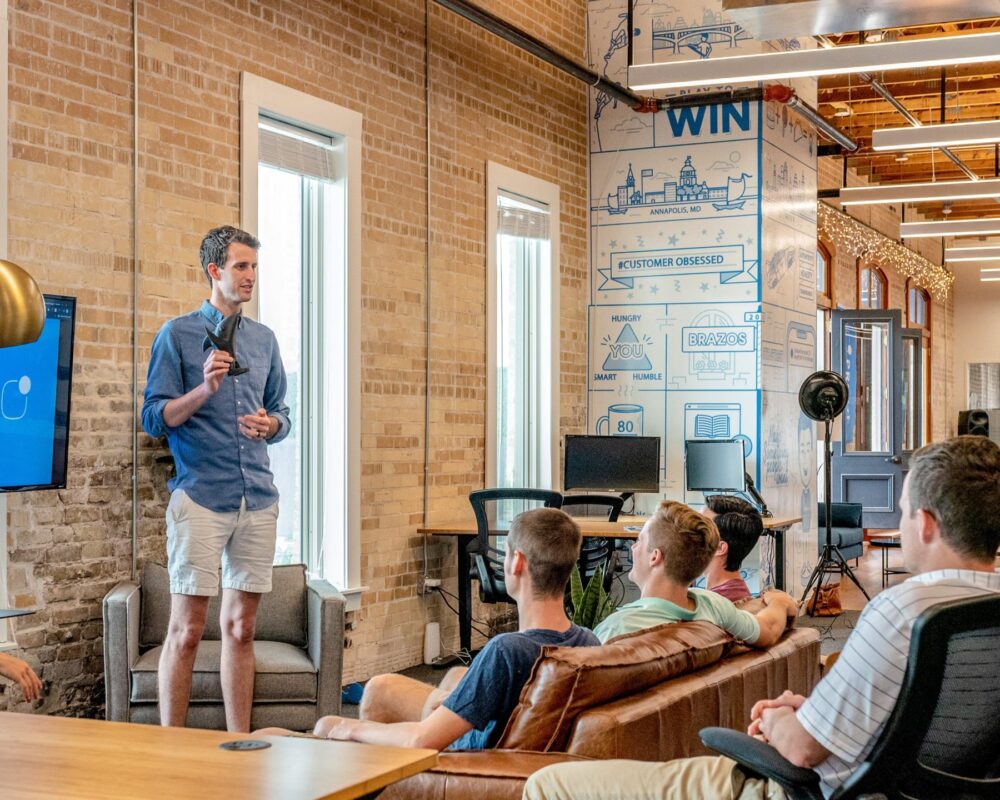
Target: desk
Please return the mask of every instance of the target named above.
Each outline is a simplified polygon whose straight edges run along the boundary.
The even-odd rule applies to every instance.
[[[220,798],[304,800],[346,800],[366,796],[390,784],[433,767],[437,761],[437,752],[287,737],[266,737],[272,747],[255,751],[223,751],[218,744],[249,736],[232,733],[0,712],[0,783],[4,800],[109,798],[116,800],[169,797],[173,800]]]
[[[471,558],[468,547],[476,538],[477,526],[473,517],[457,521],[418,528],[417,533],[432,536],[456,536],[458,540],[457,552],[458,570],[458,600],[460,647],[471,650],[472,600]],[[626,527],[641,527],[648,517],[623,515],[615,522],[609,522],[605,517],[574,517],[584,537],[632,540],[637,539],[638,531],[628,531]],[[793,525],[801,521],[801,517],[778,518],[770,517],[764,519],[764,534],[772,538],[774,543],[775,563],[775,586],[784,589],[784,533]],[[495,532],[501,536],[509,529],[510,521],[496,523]]]

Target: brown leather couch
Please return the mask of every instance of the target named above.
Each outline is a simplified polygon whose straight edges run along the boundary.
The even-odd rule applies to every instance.
[[[707,622],[664,625],[618,638],[599,648],[544,648],[496,750],[477,752],[443,752],[435,769],[393,785],[381,795],[382,800],[424,798],[436,800],[520,798],[525,778],[544,765],[581,758],[663,760],[707,754],[696,734],[703,727],[716,725],[745,730],[753,703],[789,690],[807,695],[820,677],[819,634],[812,628],[792,629],[775,645],[764,651],[739,646],[722,630]]]

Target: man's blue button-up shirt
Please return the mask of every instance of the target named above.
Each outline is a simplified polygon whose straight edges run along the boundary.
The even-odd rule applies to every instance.
[[[289,409],[284,403],[286,378],[275,336],[269,328],[241,315],[235,338],[236,360],[250,371],[238,376],[224,376],[218,392],[185,422],[173,429],[165,424],[162,409],[171,400],[182,396],[204,382],[203,366],[208,353],[203,348],[207,327],[215,331],[224,316],[206,300],[198,311],[166,321],[153,342],[142,411],[143,428],[152,437],[166,436],[175,461],[177,475],[168,483],[170,490],[183,489],[196,504],[217,512],[237,511],[244,496],[249,510],[266,508],[278,499],[266,446],[282,440],[290,431]],[[277,433],[268,440],[248,439],[238,432],[238,417],[254,413],[261,407],[280,422]]]

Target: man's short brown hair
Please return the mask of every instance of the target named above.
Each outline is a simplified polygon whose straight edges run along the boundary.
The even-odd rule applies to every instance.
[[[983,561],[993,561],[1000,543],[1000,447],[988,437],[964,435],[922,447],[911,456],[908,480],[908,498],[911,516],[919,509],[929,512],[937,519],[943,538],[952,549],[965,556]]]
[[[510,528],[507,544],[508,549],[520,551],[526,557],[533,588],[535,598],[562,596],[573,568],[579,559],[582,538],[579,526],[563,511],[553,508],[538,508],[523,512],[515,517]]]
[[[719,546],[720,539],[718,530],[713,522],[684,504],[676,501],[663,501],[651,518],[647,532],[650,548],[659,549],[663,555],[665,575],[676,583],[687,586],[699,577],[707,568]]]

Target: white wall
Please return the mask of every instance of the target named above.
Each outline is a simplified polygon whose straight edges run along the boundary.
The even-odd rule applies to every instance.
[[[952,400],[950,407],[959,410],[968,408],[967,364],[979,362],[1000,362],[1000,286],[1000,282],[980,282],[980,267],[998,266],[1000,262],[968,263],[963,262],[952,265],[956,276],[954,322],[954,379],[951,386]],[[949,431],[953,433],[957,420],[948,420]]]

